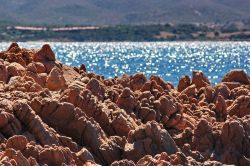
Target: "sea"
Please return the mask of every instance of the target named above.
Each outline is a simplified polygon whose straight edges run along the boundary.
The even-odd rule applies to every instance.
[[[225,74],[231,70],[236,69],[242,69],[250,75],[250,42],[49,42],[58,59],[63,63],[67,65],[79,67],[81,64],[85,64],[88,72],[93,72],[102,75],[106,78],[111,78],[115,76],[121,76],[124,74],[132,75],[140,72],[144,73],[149,79],[151,75],[158,75],[166,81],[170,82],[176,86],[181,76],[185,75],[192,76],[192,71],[197,70],[202,71],[209,79],[213,85],[219,83]],[[19,45],[26,48],[40,48],[45,42],[20,42]],[[6,50],[10,43],[5,42],[0,44],[0,51]]]

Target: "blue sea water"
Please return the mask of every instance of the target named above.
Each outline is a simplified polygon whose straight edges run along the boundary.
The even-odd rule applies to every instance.
[[[88,71],[97,73],[105,76],[105,78],[110,78],[116,76],[120,76],[124,74],[134,74],[139,72],[143,72],[149,77],[152,75],[158,75],[167,81],[171,82],[176,86],[181,76],[186,75],[191,76],[193,70],[202,70],[213,84],[219,83],[224,74],[233,69],[243,69],[250,75],[250,42],[113,42],[103,43],[95,42],[77,43],[79,42],[67,43],[55,42],[50,44],[55,52],[58,59],[65,64],[73,66],[80,66],[80,64],[85,64]],[[39,48],[45,43],[39,42],[26,42],[24,43],[19,43],[21,47],[32,48]],[[0,43],[0,50],[5,50],[10,43]]]

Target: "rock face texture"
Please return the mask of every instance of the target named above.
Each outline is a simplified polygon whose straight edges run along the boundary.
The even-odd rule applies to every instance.
[[[177,88],[157,76],[151,76],[149,80],[141,73],[130,76],[126,75],[107,80],[102,76],[87,72],[85,65],[82,65],[78,68],[73,68],[65,65],[56,60],[55,55],[49,45],[44,45],[41,49],[37,50],[20,48],[17,43],[13,43],[6,51],[0,52],[0,165],[26,166],[45,165],[75,165],[79,166],[100,165],[126,166],[163,165],[236,165],[246,166],[250,165],[250,77],[242,70],[234,70],[224,76],[222,82],[213,87],[205,75],[199,71],[194,71],[192,78],[185,76],[181,78]]]

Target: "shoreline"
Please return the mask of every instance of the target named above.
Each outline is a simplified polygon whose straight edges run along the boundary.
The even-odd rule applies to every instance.
[[[12,43],[6,51],[0,52],[0,144],[0,163],[23,163],[30,165],[35,163],[53,165],[69,164],[76,165],[132,165],[160,164],[179,165],[220,165],[225,164],[246,165],[250,164],[250,77],[242,70],[234,70],[224,75],[221,82],[213,86],[204,74],[198,71],[193,71],[192,78],[185,76],[181,77],[176,87],[154,74],[148,79],[141,73],[108,79],[104,79],[103,76],[88,72],[84,64],[79,67],[71,67],[63,64],[56,59],[55,54],[47,43],[39,49],[28,49],[22,48],[16,43]]]
[[[69,27],[65,26],[65,27],[50,26],[50,25],[38,27],[34,26],[30,26],[4,25],[0,26],[0,37],[2,40],[15,41],[43,40],[50,41],[48,40],[61,41],[190,41],[194,40],[199,41],[240,41],[245,40],[250,41],[250,30],[248,26],[240,28],[236,26],[231,27],[223,26],[223,25],[212,27],[208,25],[186,24],[178,24],[174,25],[166,24],[167,25],[161,24],[157,25],[151,24],[153,25],[126,25],[104,26],[96,27],[98,26],[89,26]]]
[[[87,67],[88,71],[103,75],[107,78],[111,78],[116,76],[120,77],[124,74],[136,74],[137,72],[141,72],[145,74],[148,79],[153,74],[160,76],[167,81],[171,81],[176,87],[180,78],[184,75],[192,76],[192,69],[203,71],[206,76],[210,79],[212,84],[215,85],[221,81],[223,74],[233,69],[243,69],[246,73],[250,72],[248,69],[247,53],[249,49],[250,43],[240,42],[219,42],[221,43],[213,42],[157,42],[155,43],[145,42],[72,42],[66,43],[56,42],[49,42],[56,54],[56,57],[64,63],[73,67],[78,67],[82,62],[89,63]],[[216,62],[217,67],[213,66],[214,70],[208,70],[206,66],[201,66],[206,64],[211,66],[213,64],[213,60],[203,62],[188,61],[189,59],[183,57],[192,57],[199,61],[200,56],[196,56],[196,54],[182,54],[180,51],[176,52],[175,51],[171,52],[170,49],[175,49],[179,47],[184,48],[188,52],[194,48],[199,52],[205,55],[201,57],[206,59],[211,56],[210,60],[219,57],[216,55],[226,55],[230,54],[230,59],[238,58],[236,52],[239,52],[241,61],[237,60],[234,67],[230,66],[231,62],[226,59],[220,58],[215,59],[226,64],[223,69],[220,64]],[[153,53],[145,54],[145,57],[158,57],[159,61],[152,66],[143,61],[144,55],[140,58],[142,61],[138,63],[142,63],[141,69],[132,64],[133,60],[129,60],[131,49],[134,50],[134,48],[142,50],[141,52],[148,50],[158,49],[163,51]],[[20,42],[19,44],[23,47],[38,48],[42,45],[48,42]],[[177,66],[167,73],[163,72],[169,68],[167,66],[173,65],[167,61],[176,58],[193,65],[186,65],[186,63],[180,62],[179,64],[172,62]],[[203,49],[203,47],[216,49],[218,53],[210,54],[208,49]],[[5,49],[10,43],[1,43],[0,47],[0,51]],[[122,67],[117,71],[113,71],[111,65]],[[124,62],[121,61],[109,60],[109,56],[112,59],[118,59],[119,55]],[[229,51],[222,52],[223,50],[230,47],[234,54]],[[99,62],[91,63],[97,60],[94,57],[93,50],[96,55],[101,55],[96,57]],[[112,56],[108,52],[112,47],[114,55]],[[127,70],[122,68],[124,66],[125,62],[128,63]],[[98,50],[92,49],[92,46],[100,48],[100,53]],[[161,69],[158,67],[165,63],[165,68]],[[178,66],[184,66],[181,71],[178,71]],[[124,49],[127,50],[124,53],[120,54],[120,51]],[[187,67],[195,65],[198,67],[193,68]],[[136,58],[136,53],[135,55],[131,58]],[[214,71],[216,68],[221,70]],[[247,51],[241,52],[242,49]],[[67,50],[66,52],[61,49]],[[99,66],[96,64],[102,64]],[[110,65],[106,64],[110,63]],[[150,71],[154,70],[154,72]]]

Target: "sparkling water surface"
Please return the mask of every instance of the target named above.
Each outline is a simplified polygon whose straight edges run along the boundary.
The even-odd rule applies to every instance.
[[[126,73],[131,75],[140,72],[145,73],[147,77],[154,75],[158,75],[165,80],[177,85],[181,76],[186,75],[191,76],[193,70],[202,70],[213,84],[219,83],[224,74],[233,69],[243,69],[250,75],[250,42],[110,42],[106,43],[94,42],[86,42],[82,43],[74,42],[70,43],[52,42],[54,43],[49,43],[56,54],[57,58],[62,62],[68,65],[75,66],[80,66],[80,64],[85,64],[89,72],[94,72],[105,76],[105,78],[111,78],[115,76],[121,76]],[[24,43],[19,43],[21,47],[30,48],[39,48],[45,43],[39,42],[26,42]],[[5,50],[10,43],[0,43],[0,50]]]

